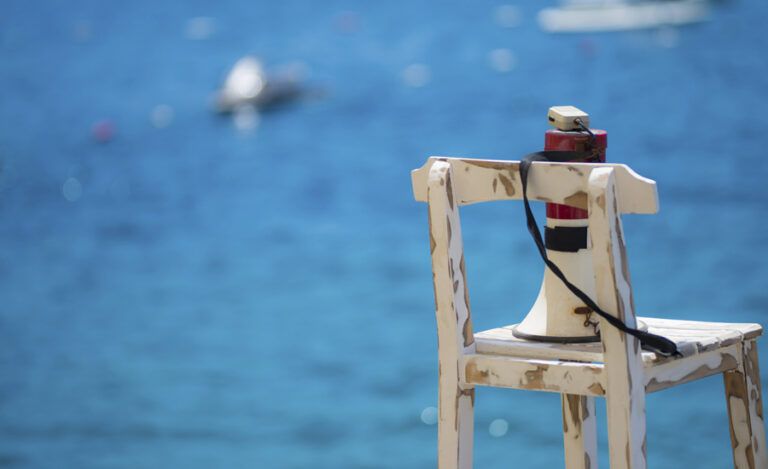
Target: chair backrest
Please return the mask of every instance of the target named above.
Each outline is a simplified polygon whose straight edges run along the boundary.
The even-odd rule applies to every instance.
[[[587,199],[586,190],[588,177],[594,168],[614,168],[617,185],[621,188],[619,196],[619,208],[621,213],[652,214],[658,212],[658,200],[655,182],[639,175],[626,165],[606,163],[566,163],[534,162],[529,176],[528,199],[562,204],[587,209]],[[482,202],[515,199],[522,199],[522,188],[519,178],[519,162],[511,161],[442,157],[430,157],[422,167],[411,172],[414,197],[418,201],[427,202],[429,172],[435,162],[444,162],[449,164],[453,171],[453,191],[459,206]]]
[[[518,162],[445,158],[430,158],[424,166],[412,173],[414,195],[417,200],[429,202],[430,237],[441,374],[458,378],[460,392],[472,392],[461,387],[466,382],[465,357],[475,351],[458,206],[485,201],[523,198]],[[551,163],[534,162],[529,173],[529,199],[571,205],[588,210],[589,233],[595,272],[596,302],[606,312],[613,315],[631,327],[637,327],[624,239],[620,218],[620,213],[655,213],[658,208],[655,183],[636,174],[626,166],[617,164]],[[603,351],[608,416],[613,428],[626,429],[611,438],[622,438],[612,445],[611,460],[621,461],[623,457],[637,459],[638,467],[644,467],[645,429],[645,391],[640,342],[634,337],[620,332],[600,318],[600,333]],[[613,454],[614,448],[627,448],[627,454]]]
[[[519,176],[519,162],[439,157],[430,157],[424,166],[411,172],[415,199],[429,203],[430,238],[439,345],[441,352],[460,359],[462,355],[474,352],[474,339],[458,206],[474,203],[499,200],[522,199],[522,188]],[[604,310],[614,315],[631,327],[636,324],[624,239],[620,219],[620,213],[657,213],[658,203],[655,181],[639,176],[626,165],[614,164],[534,162],[529,174],[528,199],[569,205],[588,210],[590,235],[595,269],[596,301]],[[639,359],[639,344],[632,336],[625,340],[625,335],[607,324],[601,324],[601,335],[605,353],[617,351],[616,359],[630,355]]]

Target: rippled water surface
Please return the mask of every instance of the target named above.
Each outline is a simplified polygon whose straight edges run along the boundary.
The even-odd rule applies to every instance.
[[[0,466],[25,468],[250,467],[276,468],[435,467],[436,343],[425,207],[411,200],[409,172],[432,154],[513,158],[541,148],[548,106],[573,103],[592,113],[593,124],[610,132],[609,156],[658,181],[662,210],[658,216],[625,218],[636,301],[640,314],[706,320],[764,322],[768,316],[765,133],[768,63],[764,25],[768,4],[754,0],[716,3],[710,22],[685,28],[626,33],[555,36],[542,33],[535,23],[537,1],[506,7],[494,2],[158,2],[7,1],[0,9]],[[542,272],[517,203],[467,207],[464,213],[468,273],[476,330],[519,321],[534,299]],[[648,397],[650,468],[724,468],[732,464],[722,381],[716,377]],[[480,388],[477,398],[475,460],[477,467],[553,468],[563,465],[558,396]],[[237,124],[209,112],[209,99],[228,67],[245,53],[257,53],[270,65],[299,62],[323,96]]]

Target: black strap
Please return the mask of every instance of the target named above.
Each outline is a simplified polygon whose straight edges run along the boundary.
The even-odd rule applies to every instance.
[[[527,155],[520,162],[519,169],[523,191],[523,197],[528,230],[533,238],[541,257],[548,268],[564,283],[566,287],[588,307],[614,327],[625,333],[636,337],[642,345],[646,349],[664,356],[681,356],[675,343],[664,337],[627,326],[624,322],[614,316],[607,313],[598,306],[590,297],[568,280],[558,266],[548,258],[545,245],[529,203],[527,192],[528,175],[532,162],[537,161],[571,162],[576,161],[588,162],[597,160],[594,152],[556,151],[543,151]]]

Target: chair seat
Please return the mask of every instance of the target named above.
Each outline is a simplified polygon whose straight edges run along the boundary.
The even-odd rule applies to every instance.
[[[663,336],[675,342],[681,354],[686,357],[726,347],[732,344],[759,337],[762,333],[762,328],[759,324],[745,323],[719,323],[638,317],[638,320],[643,322],[648,326],[649,332]],[[515,325],[511,325],[475,333],[476,353],[513,356],[524,358],[568,360],[590,362],[602,362],[604,357],[601,342],[561,344],[531,341],[517,338],[511,333]],[[665,359],[652,352],[644,351],[642,354],[643,362],[647,364],[661,361]]]
[[[601,342],[568,344],[536,342],[516,338],[512,333],[513,325],[475,333],[476,353],[467,357],[467,380],[476,384],[559,392],[563,392],[566,388],[548,386],[545,380],[530,379],[532,370],[561,377],[560,381],[566,384],[574,394],[603,395],[603,351]],[[755,339],[762,334],[762,328],[759,324],[741,323],[719,323],[649,318],[637,318],[648,326],[649,332],[664,336],[677,344],[682,357],[664,357],[648,351],[642,351],[647,393],[738,368],[741,354],[737,348],[742,341]]]

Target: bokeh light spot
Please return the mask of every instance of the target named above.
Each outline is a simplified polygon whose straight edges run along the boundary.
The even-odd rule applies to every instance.
[[[339,32],[348,34],[358,32],[360,29],[361,23],[359,14],[352,11],[342,11],[335,16],[334,21],[334,29]]]
[[[436,407],[429,406],[423,409],[420,417],[422,422],[427,425],[436,425],[438,418],[438,411]]]
[[[73,36],[76,42],[84,43],[90,40],[92,36],[92,29],[91,24],[87,21],[82,20],[76,22],[73,27]]]
[[[495,419],[490,423],[489,428],[489,434],[494,437],[501,437],[505,435],[508,431],[508,426],[509,428],[508,422],[504,419]]]
[[[204,40],[209,38],[216,32],[216,24],[214,19],[209,17],[195,17],[188,20],[185,29],[185,38],[192,40]]]
[[[507,28],[512,28],[518,26],[521,21],[521,15],[518,7],[511,5],[502,5],[497,7],[494,13],[494,19],[498,25]]]
[[[408,66],[403,70],[401,76],[403,81],[407,86],[414,87],[421,87],[426,85],[431,79],[431,73],[429,67],[423,64],[417,63]]]
[[[258,126],[260,122],[260,117],[254,106],[250,105],[245,105],[243,106],[239,106],[234,113],[233,118],[233,123],[238,130],[246,133],[254,131]]]
[[[516,64],[516,57],[509,49],[503,48],[491,50],[488,57],[490,65],[494,70],[501,73],[505,73],[513,70]]]
[[[154,127],[159,129],[164,128],[170,125],[174,118],[174,111],[172,107],[168,105],[162,104],[154,107],[150,114],[150,121]]]
[[[62,193],[65,199],[70,202],[74,202],[81,198],[82,194],[82,186],[79,180],[73,177],[69,177],[64,183],[62,187]]]

